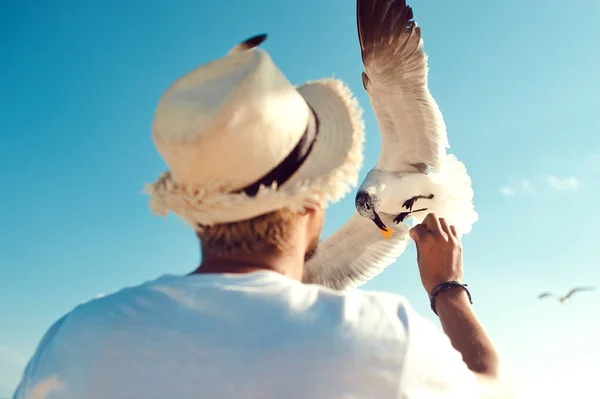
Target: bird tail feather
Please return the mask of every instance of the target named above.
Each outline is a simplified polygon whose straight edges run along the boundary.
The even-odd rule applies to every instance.
[[[413,214],[421,220],[413,220],[417,223],[421,222],[427,213],[433,212],[438,217],[444,218],[450,225],[454,225],[459,235],[470,233],[473,225],[478,219],[478,214],[474,209],[473,198],[474,194],[471,179],[467,172],[465,165],[461,162],[452,154],[446,155],[437,171],[431,173],[430,178],[434,186],[433,190],[435,197],[432,201],[428,201],[427,205],[428,211],[424,213]]]

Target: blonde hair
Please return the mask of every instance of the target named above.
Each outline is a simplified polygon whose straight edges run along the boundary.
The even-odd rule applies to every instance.
[[[289,209],[282,209],[239,222],[206,226],[197,231],[197,235],[201,242],[203,252],[207,251],[215,255],[228,255],[234,253],[243,253],[250,254],[260,252],[274,252],[283,250],[290,237],[290,230],[297,214]]]

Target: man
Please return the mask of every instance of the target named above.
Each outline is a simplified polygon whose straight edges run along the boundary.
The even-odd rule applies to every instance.
[[[464,286],[454,285],[436,295],[434,305],[449,339],[433,325],[416,314],[402,296],[357,290],[343,294],[323,287],[301,283],[304,263],[316,249],[323,225],[325,203],[341,198],[356,181],[362,158],[363,131],[358,106],[347,89],[338,81],[324,80],[293,87],[264,51],[252,48],[257,41],[236,47],[229,55],[194,70],[174,83],[160,99],[153,125],[154,141],[170,169],[150,188],[152,208],[158,213],[175,212],[196,229],[204,255],[201,265],[187,276],[166,276],[81,305],[55,323],[45,335],[27,367],[14,399],[26,399],[277,398],[486,398],[499,387],[497,354],[472,311]],[[424,287],[428,293],[445,282],[462,280],[461,245],[452,227],[431,214],[410,232],[418,247],[418,261]]]

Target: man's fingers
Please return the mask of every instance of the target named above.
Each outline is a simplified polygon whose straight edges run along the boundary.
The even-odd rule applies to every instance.
[[[411,237],[415,242],[419,242],[419,240],[423,239],[428,233],[427,229],[423,224],[419,224],[415,226],[409,232]]]
[[[441,235],[441,227],[440,223],[438,219],[435,215],[434,213],[429,213],[423,221],[423,223],[428,229],[431,234],[435,236]]]
[[[458,238],[458,233],[457,235],[456,229],[454,225],[451,225],[450,228],[451,231],[454,236],[454,237]]]
[[[451,235],[452,237],[452,232],[447,222],[444,218],[439,218],[439,222],[443,231],[450,237]]]
[[[422,224],[428,225],[427,224],[435,219],[435,214],[433,213],[428,213],[424,219],[423,218]]]

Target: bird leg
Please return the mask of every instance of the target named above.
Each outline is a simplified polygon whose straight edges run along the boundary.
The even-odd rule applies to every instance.
[[[419,199],[433,199],[435,195],[431,194],[427,196],[421,195],[414,196],[403,203],[403,207],[411,211],[413,207],[415,202]]]
[[[405,218],[410,214],[414,213],[428,210],[428,208],[421,208],[423,209],[412,210],[407,212],[403,212],[399,214],[395,217],[393,221],[397,224],[404,221]]]

